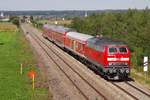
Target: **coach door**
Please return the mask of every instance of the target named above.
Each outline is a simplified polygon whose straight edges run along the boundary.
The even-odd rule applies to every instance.
[[[72,48],[75,52],[76,50],[76,41],[74,40],[72,40]]]
[[[73,41],[73,50],[76,51],[76,41]]]

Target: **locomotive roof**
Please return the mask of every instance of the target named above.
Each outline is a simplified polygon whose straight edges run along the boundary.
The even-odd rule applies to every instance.
[[[127,45],[125,43],[121,41],[115,40],[105,37],[98,38],[94,37],[89,39],[88,38],[87,42],[90,43],[97,45]]]
[[[51,30],[54,31],[61,33],[63,33],[63,34],[70,31],[74,31],[70,28],[65,28],[67,27],[53,25],[45,24],[43,27]]]
[[[68,36],[75,39],[82,41],[87,41],[88,39],[93,37],[93,36],[81,33],[75,32],[68,32],[67,35]]]

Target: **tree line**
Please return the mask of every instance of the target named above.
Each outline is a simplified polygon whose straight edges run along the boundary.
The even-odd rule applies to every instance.
[[[18,28],[20,24],[19,20],[19,17],[17,16],[11,16],[9,20],[9,22],[10,22],[17,26]]]
[[[127,43],[132,53],[131,59],[134,66],[142,66],[143,64],[143,57],[145,56],[149,56],[150,58],[150,10],[147,8],[144,10],[129,9],[127,12],[107,12],[99,14],[94,14],[90,16],[86,17],[83,18],[79,17],[74,18],[70,27],[75,29],[79,32],[81,32],[87,34],[94,35],[101,34],[106,37],[111,37],[109,38],[117,39],[123,41]]]

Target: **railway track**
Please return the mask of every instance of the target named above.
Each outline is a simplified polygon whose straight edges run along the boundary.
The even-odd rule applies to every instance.
[[[129,82],[125,81],[127,82],[115,83],[117,82],[111,82],[111,84],[115,86],[126,93],[128,95],[132,97],[133,99],[138,100],[150,100],[150,93],[148,93],[138,87],[134,85]]]
[[[91,87],[92,91],[98,95],[95,96],[100,97],[100,100],[102,99],[106,100],[109,98],[103,94],[102,90],[99,90],[101,89],[95,87],[91,82],[84,77],[83,76],[81,73],[74,69],[74,67],[68,63],[66,59],[64,59],[62,55],[57,50],[51,49],[53,48],[52,46],[47,44],[41,39],[44,39],[40,37],[40,35],[35,34],[33,30],[31,28],[30,31],[33,34],[29,34],[40,46],[45,52],[48,56],[50,60],[51,58],[53,61],[57,66],[66,76],[76,88],[79,91],[81,95],[83,95],[86,100],[92,100],[91,98],[89,94],[85,94],[88,93],[84,90],[83,89],[81,85],[80,87],[78,83],[77,85],[77,81],[79,80],[73,78],[69,73],[68,75],[68,71],[69,69],[70,71],[71,69],[72,75],[74,72],[75,76],[78,76],[83,83],[84,80],[84,84],[86,84],[90,89]],[[118,89],[122,91],[130,97],[135,100],[140,100],[138,99],[144,100],[149,100],[150,98],[150,94],[146,92],[145,92],[137,87],[133,85],[128,82],[123,82],[120,84],[119,82],[119,84],[114,82],[108,82],[110,83],[114,86],[118,88]],[[125,84],[136,90],[136,93],[138,90],[138,94],[141,95],[140,97],[138,96],[133,93],[131,93],[128,89],[124,88],[124,86],[122,84]],[[67,67],[66,68],[67,70],[65,70],[65,68],[62,67],[63,66],[63,65]],[[142,97],[143,96],[146,96],[146,99],[143,97],[143,99],[141,99]],[[99,98],[97,99],[98,98],[94,99],[93,100],[99,100]],[[61,66],[62,65],[60,63],[64,64]]]
[[[110,83],[115,86],[124,92],[128,95],[132,97],[133,99],[138,100],[139,100],[139,99],[130,93],[120,86],[112,82]]]
[[[127,84],[133,88],[140,92],[146,96],[150,98],[150,93],[148,93],[139,88],[135,86],[129,82],[125,82],[125,84]]]
[[[98,94],[96,98],[94,99],[99,100],[99,98],[100,96],[100,99],[107,100],[107,97],[106,97],[101,93],[99,89],[95,88],[92,84],[87,81],[89,80],[84,79],[84,76],[83,78],[81,74],[80,76],[80,73],[73,69],[71,65],[66,62],[68,61],[66,61],[55,51],[48,45],[43,42],[40,37],[39,38],[36,34],[32,33],[34,34],[30,34],[33,39],[39,44],[42,49],[43,47],[44,52],[45,51],[49,58],[53,60],[53,61],[57,66],[67,77],[72,83],[79,91],[85,98],[87,100],[91,100],[90,97],[89,93],[87,96],[86,92],[81,89],[81,87],[79,87],[76,83],[77,79],[76,81],[70,77],[70,76],[61,66],[58,61],[59,58],[63,63],[67,65],[67,67],[69,67],[72,71],[73,72],[81,78],[85,83],[86,84],[91,88]],[[58,57],[60,57],[55,59],[54,56],[52,57],[47,49],[44,48],[46,47],[54,54]]]

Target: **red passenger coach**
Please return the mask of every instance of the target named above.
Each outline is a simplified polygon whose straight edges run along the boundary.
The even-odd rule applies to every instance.
[[[43,35],[42,33],[43,37],[44,37],[52,41],[52,33],[53,35],[52,31],[53,33],[52,29],[53,29],[57,26],[45,24],[43,27]]]
[[[43,31],[44,31],[43,35],[44,37],[49,39],[50,40],[54,42],[61,47],[64,47],[64,42],[66,33],[72,30],[70,28],[66,28],[62,26],[49,25],[47,24],[43,26]]]
[[[84,55],[85,51],[84,53],[85,49],[85,46],[87,39],[91,38],[94,36],[79,33],[77,32],[69,32],[66,34],[65,43],[65,48],[66,48],[80,56],[84,57],[85,53]]]

